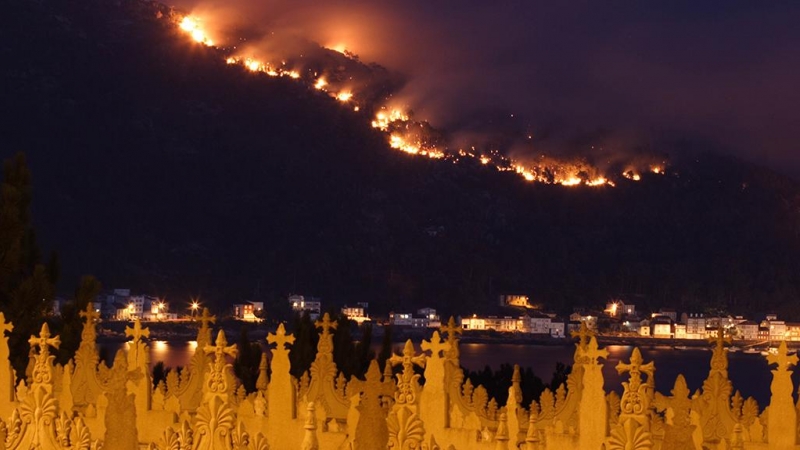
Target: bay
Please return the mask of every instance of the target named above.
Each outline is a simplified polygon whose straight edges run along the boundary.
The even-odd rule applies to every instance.
[[[572,365],[575,346],[552,346],[521,344],[477,343],[464,343],[459,346],[462,366],[472,371],[483,370],[487,365],[495,371],[503,364],[517,364],[524,368],[531,367],[532,371],[546,382],[551,379],[557,363]],[[697,391],[708,376],[712,352],[706,348],[690,348],[679,350],[666,346],[640,347],[645,362],[654,361],[656,369],[655,380],[656,391],[668,396],[678,374],[683,374],[691,391]],[[753,396],[763,408],[769,400],[771,373],[765,357],[761,354],[728,353],[729,367],[729,377],[733,384],[733,392],[739,390],[744,398]],[[150,341],[150,367],[162,361],[166,367],[182,367],[188,364],[197,347],[196,341]],[[621,362],[629,362],[634,346],[610,345],[605,347],[609,353],[608,358],[602,361],[606,391],[622,392],[622,382],[628,379],[627,374],[619,374],[615,367]],[[117,350],[127,347],[127,343],[108,342],[98,344],[105,359],[110,362]],[[796,386],[800,381],[800,372],[793,370],[793,380]],[[395,353],[401,353],[403,344],[395,344]]]

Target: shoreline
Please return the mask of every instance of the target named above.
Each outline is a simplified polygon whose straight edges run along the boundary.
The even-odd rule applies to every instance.
[[[535,335],[519,333],[505,333],[490,331],[466,331],[460,335],[460,342],[464,344],[497,344],[559,346],[573,346],[577,340],[569,337],[557,338],[545,335]],[[626,336],[597,334],[597,343],[604,346],[613,345],[648,347],[672,347],[677,350],[684,348],[703,349],[711,349],[714,344],[706,339],[691,339],[657,338],[638,336]],[[176,341],[190,341],[196,339],[198,326],[197,322],[178,323],[162,322],[148,322],[144,323],[150,331],[150,340]],[[129,322],[106,322],[98,330],[98,341],[107,342],[123,342],[129,339],[124,334],[125,327],[129,326]],[[429,338],[434,329],[393,328],[393,343],[400,344],[409,339],[415,341]],[[237,336],[241,330],[241,323],[234,321],[223,321],[213,328],[224,330],[229,337]],[[764,341],[735,339],[731,345],[739,348],[752,347],[765,350],[769,344]],[[253,326],[247,333],[250,340],[254,342],[265,340],[268,332],[265,326]],[[384,335],[384,327],[376,325],[373,329],[373,344]],[[786,341],[789,348],[800,348],[800,341]],[[359,332],[354,332],[352,337],[357,340],[361,337]],[[777,346],[780,341],[773,341],[770,346]]]

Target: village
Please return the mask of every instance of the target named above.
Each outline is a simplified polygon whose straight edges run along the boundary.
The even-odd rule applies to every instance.
[[[496,334],[557,340],[566,338],[584,324],[601,338],[649,338],[655,340],[703,340],[715,337],[720,328],[725,329],[725,335],[750,346],[776,343],[781,341],[800,342],[800,322],[783,321],[775,314],[767,314],[760,318],[687,311],[680,312],[670,308],[662,308],[654,312],[637,311],[636,305],[619,300],[607,302],[604,309],[577,308],[566,318],[530,302],[530,297],[523,295],[501,295],[495,308],[496,314],[456,314],[456,321],[466,336]],[[203,306],[198,299],[192,299],[184,306],[178,307],[154,295],[132,295],[130,289],[115,289],[98,297],[93,304],[95,310],[105,321],[156,321],[161,322],[194,320]],[[388,316],[370,315],[368,303],[362,302],[337,308],[323,308],[323,303],[319,297],[291,295],[286,299],[293,314],[307,313],[311,320],[318,320],[325,311],[336,311],[357,324],[370,323],[383,327],[390,326],[400,330],[422,330],[439,328],[442,324],[437,308],[428,307],[410,311],[389,312]],[[221,317],[250,322],[261,322],[271,313],[264,308],[264,302],[242,301],[232,305]],[[53,313],[57,314],[64,300],[56,300]],[[734,346],[731,351],[738,351],[740,347]]]

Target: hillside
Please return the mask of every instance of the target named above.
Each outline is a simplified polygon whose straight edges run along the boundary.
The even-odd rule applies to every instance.
[[[168,20],[169,9],[153,2],[47,1],[6,3],[0,23],[1,103],[7,111],[0,127],[2,157],[25,151],[34,175],[34,217],[43,247],[59,251],[63,269],[60,291],[70,293],[80,274],[93,272],[106,285],[159,294],[179,303],[193,294],[222,305],[255,295],[269,299],[295,292],[317,295],[334,302],[369,301],[376,311],[432,304],[447,313],[481,312],[500,293],[523,292],[559,310],[595,304],[621,294],[644,306],[721,307],[750,312],[774,309],[800,318],[796,301],[800,293],[800,190],[795,182],[753,165],[694,148],[674,156],[671,175],[644,174],[642,182],[622,181],[612,188],[568,187],[527,183],[518,177],[489,169],[410,157],[389,148],[383,135],[371,128],[364,117],[321,93],[280,77],[271,78],[226,65],[219,52],[193,43]],[[357,70],[375,71],[378,91],[400,81],[378,67],[361,66]]]

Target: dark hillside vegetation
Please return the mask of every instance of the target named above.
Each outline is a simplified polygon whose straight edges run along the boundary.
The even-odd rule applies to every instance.
[[[730,308],[734,313],[774,310],[800,318],[799,194],[797,183],[750,164],[700,151],[674,161],[675,176],[645,175],[641,182],[620,182],[616,188],[574,188],[529,184],[508,173],[408,157],[389,149],[383,136],[370,128],[367,113],[356,113],[324,95],[289,79],[252,74],[225,64],[220,52],[193,43],[169,22],[170,8],[140,1],[46,0],[5,3],[0,20],[0,102],[5,112],[0,131],[2,157],[25,151],[33,176],[33,217],[44,248],[58,248],[65,281],[92,272],[108,287],[129,287],[180,302],[198,294],[221,305],[256,295],[269,299],[293,292],[317,295],[327,302],[369,301],[374,313],[431,304],[449,315],[487,310],[499,293],[522,292],[557,310],[567,311],[574,305],[593,305],[619,295],[636,299],[637,307]]]

